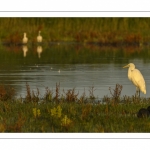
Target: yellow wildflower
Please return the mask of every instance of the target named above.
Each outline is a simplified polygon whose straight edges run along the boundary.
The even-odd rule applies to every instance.
[[[36,108],[33,108],[33,114],[35,118],[36,116]]]
[[[40,116],[41,114],[40,109],[34,108],[33,109],[33,114],[35,118]]]
[[[62,125],[62,126],[66,126],[70,125],[71,121],[67,116],[66,114],[62,120],[61,119]]]
[[[57,114],[56,110],[57,112],[56,108],[52,108],[54,109],[51,109],[51,115],[54,116]]]
[[[39,117],[41,114],[40,109],[37,109],[37,116]]]
[[[61,112],[62,110],[60,106],[58,106],[50,110],[51,116],[59,117],[60,119],[61,115]]]
[[[57,109],[57,115],[60,119],[61,116],[61,112],[62,110],[60,106],[58,106]]]

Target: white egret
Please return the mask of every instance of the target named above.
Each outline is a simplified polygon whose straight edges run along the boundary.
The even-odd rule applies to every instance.
[[[129,67],[128,71],[128,75],[129,81],[130,79],[135,86],[136,86],[136,92],[138,93],[139,91],[139,97],[140,95],[140,91],[144,93],[145,95],[146,93],[146,88],[145,81],[142,74],[141,73],[138,69],[135,69],[135,65],[133,63],[129,63],[129,64],[123,67],[124,68],[125,68]]]
[[[42,36],[40,35],[41,31],[39,31],[39,35],[37,37],[37,42],[40,43],[42,42]]]
[[[41,56],[42,50],[43,52],[42,46],[37,46],[37,51],[39,59]]]
[[[26,35],[28,34],[24,33],[24,36],[22,41],[24,45],[25,44],[28,42],[28,39]]]

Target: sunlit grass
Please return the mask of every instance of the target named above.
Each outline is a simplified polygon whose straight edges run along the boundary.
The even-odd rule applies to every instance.
[[[125,132],[123,133],[130,132],[150,132],[150,124],[149,122],[150,118],[138,118],[137,113],[140,108],[146,108],[150,102],[150,98],[145,99],[143,98],[139,98],[135,96],[130,97],[126,96],[122,97],[118,97],[117,93],[117,101],[112,92],[112,97],[104,97],[103,100],[99,103],[93,98],[89,101],[86,100],[91,98],[85,96],[81,102],[80,98],[75,99],[77,100],[72,99],[71,101],[67,101],[66,97],[58,96],[56,100],[56,94],[52,95],[50,99],[48,98],[48,91],[41,100],[39,96],[39,101],[35,101],[31,95],[31,100],[23,99],[8,99],[4,101],[0,100],[0,132],[19,132],[23,133],[28,132],[72,132],[76,133],[81,132],[81,133],[86,132],[102,132],[106,133],[111,132]],[[116,85],[115,90],[120,86]],[[58,84],[56,84],[56,89],[58,88]],[[29,94],[30,90],[26,93]],[[29,90],[29,88],[26,89]]]
[[[91,104],[79,104],[74,102],[72,103],[61,103],[57,104],[51,103],[45,103],[38,105],[31,103],[28,104],[16,102],[10,103],[12,102],[0,102],[1,107],[0,126],[0,131],[3,132],[149,132],[150,130],[149,118],[143,118],[139,119],[136,115],[138,109],[144,106],[148,106],[148,104],[134,104],[135,103],[127,104],[121,104],[117,105],[109,104],[99,104],[95,105]],[[62,112],[54,113],[53,111],[58,108],[59,106]]]
[[[26,32],[30,44],[36,42],[36,38],[40,29],[43,38],[43,42],[69,41],[84,42],[82,43],[91,42],[96,42],[107,45],[109,44],[116,45],[125,43],[126,44],[133,44],[142,45],[150,40],[150,37],[148,33],[150,26],[150,19],[148,18],[111,18],[71,18],[66,18],[0,18],[0,31],[1,29],[0,38],[2,43],[21,43],[23,37],[23,33]]]

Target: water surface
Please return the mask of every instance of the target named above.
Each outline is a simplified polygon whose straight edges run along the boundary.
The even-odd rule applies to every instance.
[[[36,91],[37,87],[40,91],[41,98],[45,92],[45,88],[47,87],[55,92],[56,83],[60,83],[60,88],[61,94],[64,94],[63,90],[67,91],[67,90],[75,88],[77,94],[79,91],[79,97],[85,92],[88,97],[89,95],[89,90],[94,86],[94,94],[98,99],[102,98],[106,95],[110,96],[109,86],[114,89],[116,84],[119,84],[123,86],[122,93],[121,95],[126,95],[131,96],[135,94],[135,86],[128,80],[127,75],[127,69],[123,69],[122,67],[130,62],[134,63],[137,67],[142,73],[146,81],[147,93],[146,95],[142,94],[143,97],[149,97],[150,81],[149,77],[150,67],[150,63],[148,55],[141,55],[144,53],[148,53],[148,50],[143,50],[143,52],[137,48],[134,53],[123,48],[123,50],[119,48],[112,48],[108,47],[102,48],[95,46],[92,47],[83,45],[55,43],[50,45],[44,46],[36,46],[4,47],[1,48],[1,54],[0,58],[1,63],[0,68],[0,83],[13,86],[16,90],[18,96],[25,97],[26,93],[26,82],[30,85],[31,90]],[[138,55],[137,50],[139,53]]]

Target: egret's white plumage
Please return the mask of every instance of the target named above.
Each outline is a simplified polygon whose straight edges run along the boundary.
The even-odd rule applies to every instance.
[[[25,44],[28,42],[28,39],[26,35],[28,34],[24,33],[24,36],[22,41],[24,45]]]
[[[41,43],[42,41],[42,36],[40,35],[41,31],[39,31],[39,35],[37,37],[37,42]]]
[[[146,93],[146,88],[145,81],[142,74],[141,73],[138,69],[135,69],[135,65],[133,63],[129,63],[129,64],[123,67],[124,68],[128,68],[126,67],[130,68],[128,70],[128,76],[129,80],[133,81],[132,82],[136,87],[136,91],[139,91],[140,93],[140,91],[144,93],[145,95]]]

